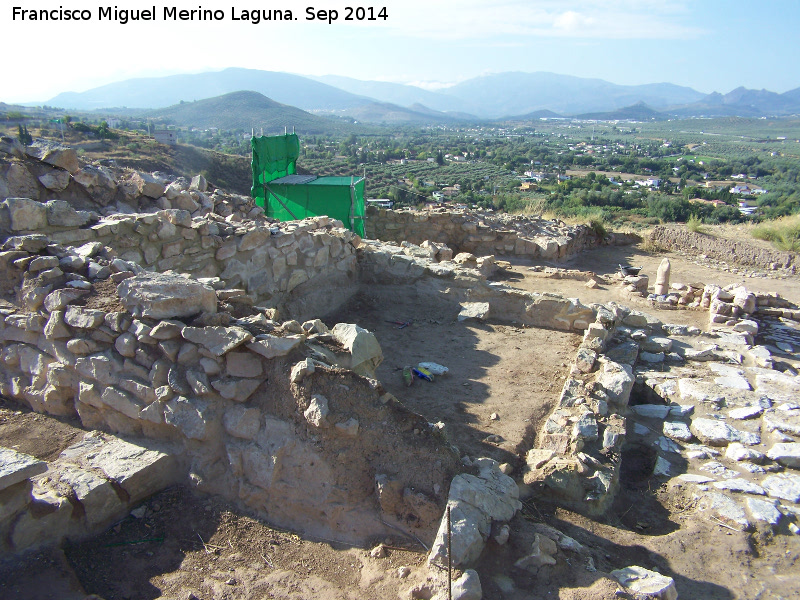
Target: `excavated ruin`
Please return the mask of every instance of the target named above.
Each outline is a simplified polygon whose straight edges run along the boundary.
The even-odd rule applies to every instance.
[[[711,331],[669,324],[619,303],[583,305],[578,299],[522,291],[490,278],[506,266],[496,255],[556,260],[602,243],[591,229],[546,221],[499,218],[464,212],[369,211],[366,241],[326,216],[286,223],[271,223],[248,199],[210,190],[204,179],[184,180],[81,164],[71,150],[51,147],[27,149],[4,137],[1,151],[0,254],[0,394],[42,413],[80,419],[87,435],[47,463],[9,449],[0,449],[0,552],[7,554],[95,534],[128,513],[139,501],[178,481],[223,497],[270,523],[309,535],[362,545],[389,529],[403,532],[430,549],[429,564],[468,567],[477,560],[490,537],[521,508],[519,485],[496,460],[463,455],[445,423],[430,423],[407,408],[374,377],[384,357],[379,338],[356,324],[325,321],[359,293],[388,300],[412,288],[419,304],[450,314],[453,320],[487,320],[583,336],[556,406],[524,451],[523,492],[597,518],[606,513],[623,485],[682,472],[673,483],[695,487],[701,506],[735,528],[796,518],[800,479],[796,474],[800,379],[757,343],[758,319],[799,318],[797,309],[782,299],[733,288],[683,286],[649,298],[642,277],[619,278],[620,299],[710,311],[710,322],[727,329]],[[582,551],[573,539],[547,530],[520,567],[534,572],[559,552]],[[624,572],[619,582],[658,581],[664,598],[676,597],[671,579]],[[752,465],[741,478],[722,462],[708,466],[722,449],[731,461]],[[451,511],[452,549],[447,551],[446,505]],[[731,499],[731,489],[771,498]],[[738,421],[736,428],[718,419],[721,414]]]

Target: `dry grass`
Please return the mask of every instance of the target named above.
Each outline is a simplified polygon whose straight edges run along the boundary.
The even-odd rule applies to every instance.
[[[701,234],[707,234],[708,232],[701,219],[693,215],[687,220],[686,225],[687,229],[691,232]]]
[[[661,245],[652,238],[652,229],[640,234],[642,237],[642,241],[638,246],[639,249],[644,252],[650,254],[663,254],[669,252],[669,249]]]
[[[773,246],[780,250],[796,252],[800,252],[800,215],[793,215],[795,216],[785,217],[772,221],[763,223],[752,229],[751,234],[755,238],[771,242]]]

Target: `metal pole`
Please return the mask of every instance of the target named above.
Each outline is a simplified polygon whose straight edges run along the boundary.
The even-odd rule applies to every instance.
[[[452,565],[451,542],[451,508],[448,503],[447,510],[447,544],[448,566],[448,600],[452,600]]]
[[[281,200],[279,196],[272,191],[265,183],[264,186],[265,190],[269,192],[281,205],[290,215],[295,220],[299,220],[291,211],[285,203]],[[265,195],[266,197],[266,192]]]

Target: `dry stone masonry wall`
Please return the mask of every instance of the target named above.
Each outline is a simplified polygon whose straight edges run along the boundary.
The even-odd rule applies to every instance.
[[[375,336],[354,325],[340,324],[330,330],[320,320],[276,322],[266,316],[275,312],[241,305],[232,317],[234,292],[176,275],[127,272],[107,298],[117,311],[76,304],[88,295],[85,289],[53,284],[66,280],[46,278],[56,289],[47,293],[37,309],[17,308],[8,302],[0,311],[1,395],[29,404],[37,412],[78,417],[85,428],[112,432],[135,439],[167,442],[175,477],[154,479],[149,494],[183,474],[203,491],[221,494],[279,524],[326,537],[361,543],[386,522],[417,529],[424,538],[432,536],[443,508],[448,482],[459,466],[458,457],[430,424],[406,410],[372,378],[383,357]],[[95,515],[81,498],[82,474],[61,476],[60,458],[43,477],[8,493],[22,496],[2,521],[10,551],[92,530],[144,496],[129,491],[124,503],[112,503]],[[41,288],[41,271],[25,271],[21,279]],[[57,526],[31,508],[49,505],[44,514],[59,514]],[[78,449],[67,449],[65,464],[77,464]],[[12,268],[30,267],[41,254]],[[93,435],[79,446],[98,443]],[[78,514],[93,514],[87,522]],[[430,463],[422,472],[416,465]]]
[[[593,229],[585,225],[569,226],[559,221],[505,215],[477,214],[471,211],[440,209],[429,211],[420,211],[411,209],[393,210],[371,207],[367,210],[366,233],[368,238],[397,243],[406,242],[419,245],[426,241],[443,244],[458,252],[467,252],[478,255],[496,255],[523,256],[548,260],[564,259],[585,249],[602,243],[625,244],[634,242],[633,237],[613,234],[604,239],[599,238]]]
[[[30,250],[49,253],[33,265],[41,284],[38,294],[27,297],[28,307],[34,309],[43,292],[65,277],[73,287],[82,278],[105,279],[114,271],[133,274],[147,271],[184,273],[200,280],[217,280],[214,285],[241,290],[252,302],[270,307],[281,305],[294,298],[303,299],[295,307],[300,318],[321,312],[346,299],[348,290],[357,281],[355,247],[361,240],[337,221],[322,217],[286,224],[231,223],[213,213],[193,218],[186,210],[168,209],[146,214],[116,215],[99,219],[92,224],[87,212],[74,210],[68,203],[57,200],[41,203],[31,199],[10,198],[0,202],[0,223],[8,223],[4,233],[13,235],[4,241],[0,264],[6,285],[28,287],[19,277],[24,271],[13,264],[17,260],[20,266],[37,258]],[[40,267],[52,263],[47,270]]]
[[[693,256],[702,255],[730,264],[746,265],[763,270],[783,270],[794,275],[798,266],[798,255],[794,252],[772,250],[759,247],[742,241],[728,240],[721,241],[712,236],[677,228],[657,226],[653,230],[650,236],[651,241],[658,246],[667,250],[691,252]]]

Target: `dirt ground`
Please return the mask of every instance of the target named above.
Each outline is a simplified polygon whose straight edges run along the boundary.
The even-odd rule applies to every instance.
[[[425,305],[410,290],[405,294],[391,295],[391,301],[362,293],[328,320],[334,322],[354,322],[376,334],[384,352],[384,361],[377,371],[377,376],[385,388],[410,408],[433,423],[445,422],[448,439],[460,449],[462,456],[478,457],[487,456],[513,465],[531,447],[533,432],[553,408],[581,339],[579,335],[558,331],[521,327],[493,322],[456,322],[457,307],[438,310]],[[403,383],[402,370],[405,365],[415,366],[422,362],[434,362],[447,367],[450,371],[431,382],[417,378],[409,388]],[[394,322],[411,324],[402,328]]]
[[[141,517],[130,516],[96,538],[27,556],[23,562],[0,564],[0,597],[12,599],[54,598],[83,599],[87,593],[111,599],[337,599],[408,598],[407,589],[426,578],[424,549],[400,536],[377,540],[390,546],[386,558],[372,558],[368,550],[308,539],[270,527],[219,500],[180,487],[168,489],[145,502]],[[674,577],[681,599],[800,599],[800,536],[762,531],[752,533],[734,532],[697,516],[679,490],[668,490],[652,479],[623,478],[621,493],[605,519],[597,522],[552,505],[527,503],[511,524],[511,538],[504,547],[490,541],[476,568],[480,575],[485,598],[518,600],[548,598],[600,600],[624,597],[605,573],[634,563]],[[423,306],[411,288],[390,299],[364,291],[326,323],[354,322],[376,333],[386,357],[377,374],[386,389],[430,422],[443,421],[450,440],[469,456],[488,456],[511,464],[519,475],[523,453],[532,446],[536,430],[556,401],[581,337],[558,331],[523,328],[497,322],[457,324],[454,311]],[[649,255],[630,247],[608,247],[587,252],[560,266],[609,274],[621,263],[639,266],[652,277],[664,255],[672,261],[672,280],[724,284],[742,281],[738,275],[675,254]],[[0,444],[48,459],[82,435],[74,423],[34,414],[10,403],[0,404]],[[571,557],[536,573],[514,568],[512,563],[529,551],[535,522],[556,527],[588,547],[595,568]],[[590,290],[581,281],[542,279],[527,270],[535,262],[515,261],[512,271],[500,279],[522,289],[580,298],[584,303],[622,301],[613,285]],[[399,368],[427,360],[447,366],[451,372],[431,382],[420,380],[405,388]],[[800,279],[747,278],[749,289],[774,292],[800,304]],[[665,311],[639,306],[664,321],[706,327],[707,313],[682,310]],[[402,566],[410,569],[405,579],[397,572]],[[401,329],[394,321],[411,324]]]

